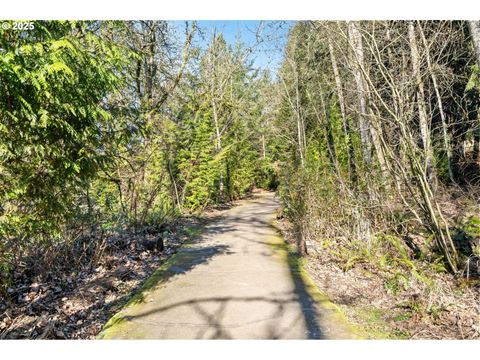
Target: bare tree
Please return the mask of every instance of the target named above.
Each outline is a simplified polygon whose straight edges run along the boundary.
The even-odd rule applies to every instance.
[[[416,82],[417,91],[416,94],[416,100],[418,111],[418,117],[421,136],[421,140],[424,153],[425,151],[425,166],[428,180],[431,185],[434,185],[435,179],[433,159],[433,153],[430,135],[430,122],[428,118],[425,98],[424,83],[420,66],[420,56],[419,49],[417,44],[415,24],[414,21],[409,21],[408,26],[408,33],[411,53],[412,75]]]
[[[480,21],[469,21],[469,27],[471,36],[475,51],[477,64],[477,71],[480,72]],[[479,117],[480,109],[477,109],[477,118],[476,129],[474,132],[474,153],[473,151],[475,161],[480,162],[480,121]]]

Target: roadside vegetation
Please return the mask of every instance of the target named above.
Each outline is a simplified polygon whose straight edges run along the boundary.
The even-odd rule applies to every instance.
[[[308,269],[320,288],[343,308],[348,318],[366,330],[367,337],[420,338],[480,338],[480,23],[464,21],[357,21],[345,22],[301,21],[291,25],[282,63],[277,72],[255,68],[253,59],[260,43],[270,41],[258,28],[257,44],[227,43],[222,34],[186,21],[183,27],[164,21],[34,21],[34,30],[0,30],[0,338],[87,338],[95,335],[106,318],[106,306],[125,296],[169,256],[202,220],[198,217],[207,209],[240,199],[256,188],[277,191],[284,206],[277,219],[286,237],[308,261]],[[290,24],[269,22],[268,32]]]
[[[387,332],[387,337],[479,338],[479,244],[480,125],[478,116],[479,26],[478,22],[450,21],[364,21],[358,22],[299,22],[291,31],[278,86],[282,95],[275,118],[286,144],[281,170],[279,190],[285,205],[283,215],[289,222],[289,236],[301,252],[310,256],[310,268],[317,276],[320,287],[352,312],[352,319],[368,329],[370,321]]]

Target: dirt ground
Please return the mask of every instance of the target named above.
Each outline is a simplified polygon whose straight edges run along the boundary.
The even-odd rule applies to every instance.
[[[94,339],[108,319],[117,312],[139,286],[180,247],[185,240],[194,236],[196,231],[225,209],[231,207],[234,203],[206,211],[201,218],[184,219],[170,226],[162,235],[165,241],[165,251],[147,250],[137,245],[145,239],[130,233],[112,235],[107,240],[107,246],[103,255],[96,264],[76,268],[69,272],[48,273],[33,277],[19,270],[14,273],[14,279],[5,296],[0,296],[0,339]],[[387,274],[366,263],[361,263],[346,271],[336,258],[318,244],[310,243],[307,270],[321,291],[340,307],[351,323],[364,330],[365,338],[442,339],[480,339],[480,288],[478,284],[466,282],[464,278],[456,278],[449,274],[429,273],[429,278],[436,284],[432,288],[410,278],[412,285],[407,291],[392,292],[387,285]],[[294,237],[289,223],[284,219],[276,222],[288,242],[294,243]]]
[[[427,286],[411,277],[409,289],[393,292],[388,286],[389,273],[380,271],[370,264],[366,263],[356,264],[353,268],[346,270],[337,258],[322,248],[320,244],[308,243],[309,247],[307,270],[319,288],[336,304],[340,307],[350,322],[362,329],[365,338],[418,339],[480,339],[480,287],[478,282],[468,282],[463,278],[456,278],[450,274],[428,273],[428,277],[432,280],[434,286]],[[277,225],[290,243],[295,243],[291,225],[286,219],[278,220]]]
[[[130,233],[116,234],[108,237],[105,251],[98,262],[92,266],[87,264],[69,272],[54,272],[30,278],[27,272],[17,271],[14,275],[14,282],[7,290],[7,296],[0,298],[0,339],[94,339],[107,320],[128,300],[131,295],[144,281],[149,276],[175,252],[187,238],[195,234],[196,229],[208,221],[208,217],[179,220],[167,228],[162,234],[137,235]],[[146,250],[142,245],[148,237],[159,237],[163,237],[165,248],[162,252],[155,249]]]
[[[104,252],[96,263],[85,263],[67,272],[54,270],[32,277],[27,270],[20,268],[13,273],[13,281],[7,290],[5,296],[0,294],[0,339],[94,339],[108,320],[129,300],[132,295],[154,271],[176,253],[185,240],[195,237],[199,230],[224,210],[234,206],[236,201],[205,210],[200,217],[181,218],[167,225],[163,232],[142,235],[131,232],[114,233],[107,236]],[[146,249],[145,242],[150,243],[157,237],[163,238],[165,247],[162,252],[155,248]]]

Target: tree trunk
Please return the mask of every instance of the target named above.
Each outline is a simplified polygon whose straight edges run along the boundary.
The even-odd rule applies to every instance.
[[[435,178],[433,160],[433,154],[431,145],[429,123],[426,109],[424,89],[424,85],[420,70],[420,57],[416,39],[414,22],[410,20],[408,27],[408,33],[410,45],[412,68],[412,75],[416,82],[417,93],[416,91],[419,123],[421,137],[421,141],[425,159],[425,165],[428,182],[433,189],[435,188]]]
[[[325,136],[330,159],[333,166],[337,175],[338,179],[341,179],[341,175],[339,167],[338,160],[333,132],[331,121],[328,110],[325,103],[324,95],[322,90],[320,90],[320,98],[322,109],[324,115],[326,126],[326,132]],[[318,118],[318,113],[317,116]]]
[[[298,124],[299,134],[299,140],[300,146],[303,150],[304,157],[305,157],[306,149],[307,148],[305,132],[305,125],[303,117],[301,111],[300,97],[299,84],[298,73],[296,69],[295,70],[294,74],[295,76],[295,83],[296,107]]]
[[[426,54],[426,58],[429,71],[433,84],[437,100],[437,104],[440,115],[442,126],[442,130],[444,145],[447,157],[448,174],[449,174],[450,181],[455,182],[452,166],[452,151],[449,137],[446,117],[443,106],[442,100],[439,89],[437,78],[433,69],[430,56],[430,51],[422,28],[419,23],[419,28],[423,43],[425,48]]]
[[[222,148],[221,136],[220,131],[218,113],[217,106],[214,98],[214,94],[212,94],[212,98],[211,100],[213,111],[214,124],[215,128],[216,142],[215,144],[216,152],[219,153],[221,152]],[[219,180],[219,191],[220,201],[223,202],[224,200],[224,184],[223,173],[220,169]]]
[[[332,42],[330,37],[328,37],[328,42],[329,50],[335,81],[337,93],[338,100],[341,112],[343,127],[348,148],[348,156],[347,160],[348,164],[349,177],[351,181],[356,182],[356,177],[355,158],[353,146],[351,139],[351,132],[349,124],[347,117],[344,97],[343,90],[343,86],[338,67],[336,58],[335,53]]]
[[[469,21],[469,27],[472,39],[476,54],[477,59],[477,63],[480,67],[480,21]]]
[[[353,21],[349,23],[349,37],[354,53],[354,75],[358,91],[360,118],[359,116],[360,130],[364,153],[364,158],[367,165],[371,163],[372,143],[379,163],[382,174],[385,175],[387,171],[385,157],[382,148],[380,138],[382,135],[382,129],[375,117],[372,110],[368,105],[368,85],[366,77],[368,76],[364,63],[364,54],[362,37],[357,23]],[[382,180],[386,180],[386,176],[382,176]],[[385,181],[387,187],[388,185]]]
[[[360,133],[361,138],[364,161],[367,165],[371,163],[371,150],[370,127],[368,120],[366,96],[366,85],[362,73],[362,68],[364,60],[364,54],[361,34],[355,21],[350,21],[348,24],[348,33],[349,39],[353,52],[353,69],[355,81],[357,89],[358,109],[359,114],[358,114]]]
[[[480,71],[480,21],[469,21],[469,27],[476,55],[477,65],[478,66],[477,71]],[[474,145],[473,154],[475,162],[480,162],[480,118],[479,120],[480,113],[480,109],[477,109],[477,120],[476,127],[474,131]]]
[[[265,136],[263,133],[261,137],[262,143],[262,159],[266,159],[266,151]]]
[[[305,142],[304,142],[302,138],[304,133],[303,124],[301,117],[300,110],[298,107],[299,104],[298,99],[298,85],[297,81],[299,80],[295,77],[296,94],[297,100],[295,105],[292,100],[287,86],[285,80],[282,78],[281,80],[284,87],[285,93],[293,112],[294,112],[296,118],[297,128],[297,135],[298,149],[300,157],[301,165],[302,169],[304,166],[304,151],[303,146]],[[295,69],[292,71],[296,71]]]

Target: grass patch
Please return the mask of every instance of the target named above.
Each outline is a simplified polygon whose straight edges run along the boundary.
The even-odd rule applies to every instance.
[[[368,307],[351,308],[355,316],[359,319],[363,326],[363,336],[368,339],[407,339],[411,336],[407,331],[401,330],[391,330],[391,325],[388,324],[387,320],[391,311],[368,306]],[[411,314],[407,312],[401,313],[393,317],[392,321],[399,322],[411,319]]]

